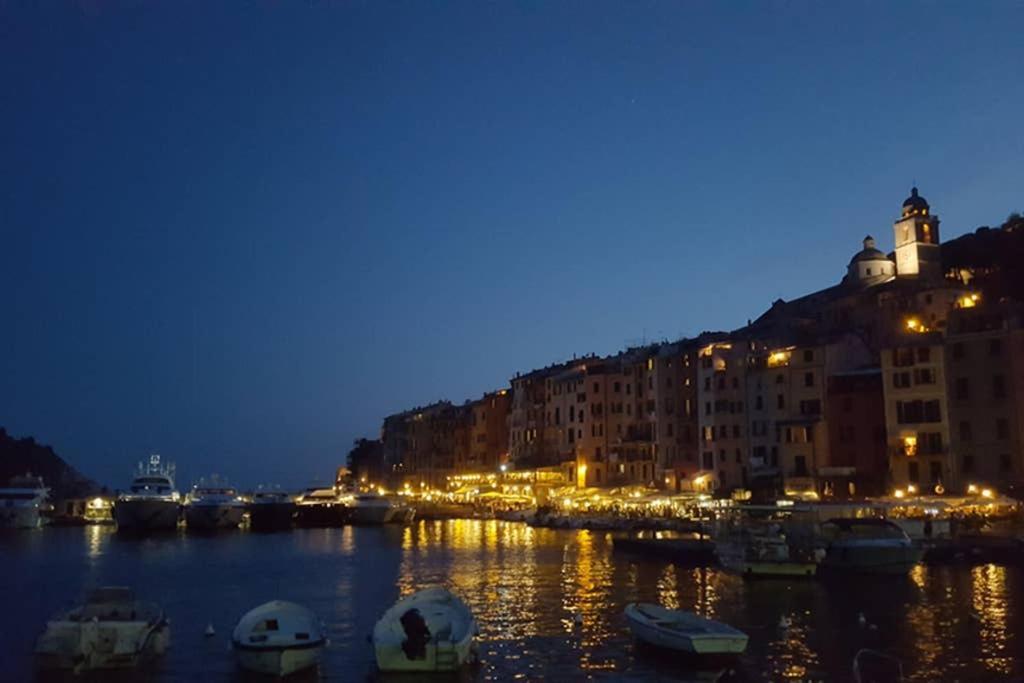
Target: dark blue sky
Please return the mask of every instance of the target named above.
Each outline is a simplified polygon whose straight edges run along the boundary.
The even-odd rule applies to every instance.
[[[246,485],[263,481],[297,485],[328,478],[356,436],[374,436],[385,413],[444,397],[457,401],[500,386],[514,373],[586,352],[609,353],[631,343],[742,325],[771,304],[836,282],[867,232],[892,249],[891,224],[914,178],[941,218],[946,239],[1023,209],[1024,6],[1019,3],[642,3],[289,3],[0,2],[0,424],[16,435],[36,435],[89,475],[123,487],[135,461],[154,450],[178,462],[181,484],[215,471]]]

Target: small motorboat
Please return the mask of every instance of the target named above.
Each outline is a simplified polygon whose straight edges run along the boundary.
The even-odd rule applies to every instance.
[[[72,670],[76,673],[100,669],[135,668],[164,653],[169,644],[169,624],[163,612],[157,605],[137,601],[131,589],[122,587],[103,587],[90,592],[83,604],[59,615],[47,623],[46,630],[38,638],[35,647],[36,662],[40,668]]]
[[[454,594],[440,587],[432,587],[407,596],[388,609],[376,624],[372,635],[378,667],[383,672],[427,672],[454,671],[466,664],[475,653],[475,638],[479,631],[477,623],[467,605]]]
[[[704,618],[692,612],[673,610],[649,603],[630,603],[625,609],[625,614],[634,637],[643,642],[659,647],[702,656],[725,656],[742,654],[748,645],[748,635],[723,623]]]
[[[717,538],[715,542],[715,550],[720,562],[724,567],[745,577],[814,577],[824,554],[823,550],[809,543],[789,538],[780,525],[769,525],[761,527],[755,526],[745,527],[735,533]]]
[[[890,520],[867,518],[836,518],[828,521],[822,525],[822,531],[827,543],[825,556],[821,568],[831,571],[853,572],[877,574],[907,574],[922,558],[925,550],[913,542],[902,528]]]
[[[311,610],[291,602],[276,600],[258,606],[241,617],[232,634],[232,643],[239,666],[246,670],[267,675],[281,677],[316,666],[319,662],[325,639],[319,620]]]

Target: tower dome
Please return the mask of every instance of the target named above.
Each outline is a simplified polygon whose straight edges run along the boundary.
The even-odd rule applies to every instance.
[[[928,203],[923,197],[919,195],[917,187],[911,188],[911,194],[903,203],[903,217],[914,215],[927,215],[930,208]]]
[[[863,241],[863,249],[855,254],[851,259],[848,265],[846,282],[852,286],[865,287],[888,281],[895,275],[895,265],[884,252],[876,248],[874,238],[868,234]]]

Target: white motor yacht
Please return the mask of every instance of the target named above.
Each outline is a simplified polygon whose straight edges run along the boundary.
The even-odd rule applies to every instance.
[[[372,635],[378,667],[383,672],[428,672],[455,671],[468,662],[475,652],[475,638],[478,633],[478,625],[469,608],[461,599],[443,588],[432,587],[407,596],[388,609],[376,624]]]
[[[178,523],[180,494],[175,490],[174,477],[174,464],[162,463],[159,455],[151,455],[148,462],[139,464],[138,471],[131,484],[129,492],[119,496],[114,505],[114,517],[119,531],[143,531],[176,529]]]
[[[357,493],[352,496],[349,505],[349,521],[354,524],[384,524],[390,521],[397,510],[393,503],[387,498],[376,493]]]
[[[631,631],[637,639],[655,646],[703,656],[741,655],[747,647],[748,635],[726,624],[705,618],[691,612],[667,609],[658,605],[643,603],[630,603],[624,611]]]
[[[245,503],[235,489],[214,480],[196,484],[187,496],[183,506],[186,525],[188,529],[205,531],[238,528],[246,509]]]
[[[277,677],[287,676],[295,672],[313,667],[318,664],[326,640],[320,624],[313,611],[294,603],[276,600],[261,605],[246,613],[237,624],[232,635],[232,644],[239,665],[246,670]]]
[[[41,514],[50,508],[48,501],[49,491],[44,485],[41,478],[27,475],[11,478],[8,488],[0,488],[0,528],[34,529],[41,527],[46,519]]]
[[[99,669],[130,668],[138,666],[163,653],[169,645],[169,624],[158,605],[137,601],[131,589],[120,587],[106,587],[92,591],[83,604],[59,615],[47,623],[46,629],[36,642],[35,654],[38,667],[46,669],[68,669],[77,673]]]

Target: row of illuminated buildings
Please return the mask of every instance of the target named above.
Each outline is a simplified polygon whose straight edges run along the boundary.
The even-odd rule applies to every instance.
[[[413,486],[440,488],[459,475],[508,471],[560,472],[568,484],[599,487],[654,485],[672,490],[733,491],[829,495],[963,491],[973,483],[1005,488],[1024,480],[1024,312],[1015,301],[988,301],[971,289],[968,276],[948,277],[942,265],[938,218],[914,189],[894,226],[895,251],[886,255],[868,236],[839,284],[792,301],[777,301],[762,316],[737,330],[633,348],[606,357],[588,356],[513,376],[508,387],[461,405],[439,402],[386,417],[382,431],[382,454],[389,475]]]

